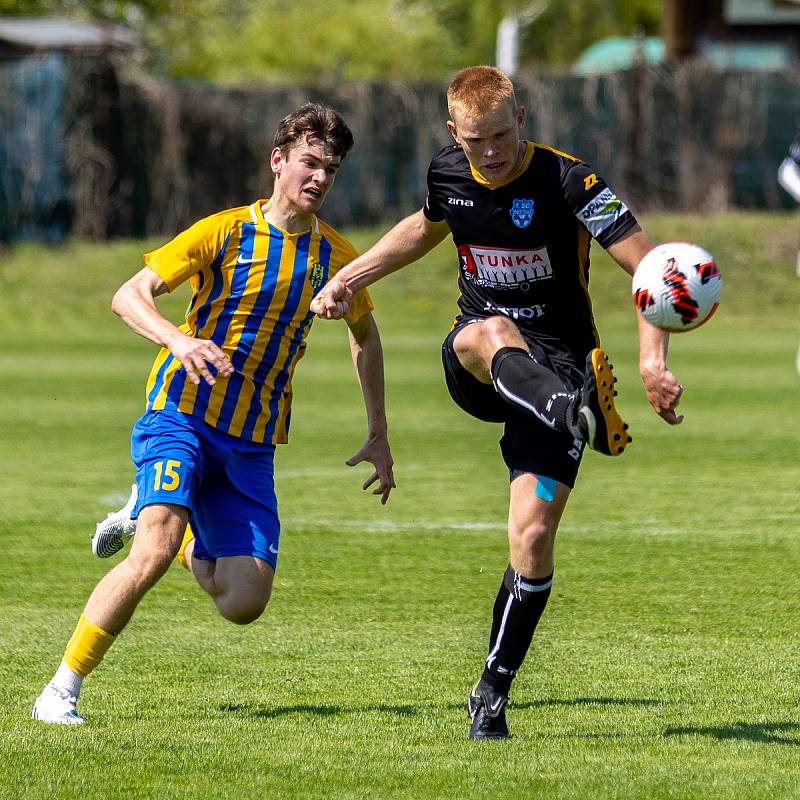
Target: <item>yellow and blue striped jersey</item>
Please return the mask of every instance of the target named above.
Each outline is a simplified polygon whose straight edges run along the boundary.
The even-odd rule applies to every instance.
[[[314,317],[309,306],[315,294],[334,274],[358,254],[350,243],[316,216],[310,230],[294,235],[266,222],[260,199],[251,205],[227,210],[203,219],[160,248],[144,255],[144,264],[158,274],[171,291],[188,278],[192,293],[181,330],[193,337],[213,340],[230,358],[235,371],[227,378],[218,376],[214,386],[189,382],[182,364],[164,347],[156,357],[147,384],[147,410],[167,409],[197,416],[216,429],[254,442],[283,443],[287,442],[292,398],[291,382],[294,370],[305,349],[305,341]],[[346,320],[352,324],[373,309],[367,290],[355,293]]]

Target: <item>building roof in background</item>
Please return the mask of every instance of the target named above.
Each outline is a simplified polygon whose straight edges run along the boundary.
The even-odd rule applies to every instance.
[[[796,0],[725,0],[723,8],[723,16],[726,22],[731,25],[745,25],[749,24],[764,25],[800,25],[800,2]]]
[[[602,74],[630,68],[638,63],[656,64],[662,61],[665,55],[665,46],[661,37],[607,37],[594,43],[584,50],[573,65],[573,73],[581,75]],[[791,49],[785,42],[729,41],[707,41],[700,43],[699,54],[714,67],[721,69],[766,70],[784,70],[792,65],[793,58]]]
[[[574,73],[584,75],[610,72],[630,68],[641,59],[641,63],[656,64],[663,60],[665,51],[664,41],[658,37],[606,37],[593,43],[584,50],[573,65]]]
[[[110,48],[117,49],[130,49],[138,43],[135,34],[122,26],[78,21],[59,17],[0,17],[0,43],[22,49],[39,51],[56,50],[93,50]]]

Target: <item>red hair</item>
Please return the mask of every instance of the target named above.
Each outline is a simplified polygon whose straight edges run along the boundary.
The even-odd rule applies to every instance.
[[[517,108],[513,84],[508,76],[499,68],[487,66],[472,66],[459,71],[452,80],[447,92],[448,109],[451,119],[456,109],[469,117],[476,117],[488,109],[494,109],[505,103],[509,103],[513,109]]]

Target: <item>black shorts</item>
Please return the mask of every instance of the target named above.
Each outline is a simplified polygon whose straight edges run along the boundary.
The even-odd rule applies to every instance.
[[[554,479],[570,487],[574,486],[584,447],[584,442],[564,432],[556,431],[518,411],[500,397],[492,384],[483,384],[462,366],[453,349],[453,339],[464,326],[477,322],[479,318],[462,318],[443,342],[442,354],[446,383],[452,398],[463,410],[482,421],[504,423],[504,433],[500,441],[501,452],[512,477],[519,472],[528,472]],[[584,360],[566,349],[559,349],[551,342],[543,343],[527,333],[520,331],[536,361],[554,372],[564,383],[568,392],[581,388],[583,382]]]

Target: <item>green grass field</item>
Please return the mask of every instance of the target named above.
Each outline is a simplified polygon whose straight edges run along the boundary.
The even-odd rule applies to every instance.
[[[483,665],[493,599],[506,562],[507,479],[497,448],[499,429],[468,418],[447,398],[438,351],[455,307],[455,266],[450,244],[374,289],[386,356],[388,408],[398,487],[385,509],[359,487],[368,469],[343,466],[362,440],[365,422],[341,323],[315,322],[307,357],[297,371],[291,444],[279,451],[278,484],[284,537],[273,599],[263,619],[245,629],[226,624],[187,574],[175,566],[145,601],[105,662],[85,684],[80,707],[91,724],[67,730],[30,721],[31,703],[54,670],[90,589],[108,567],[88,551],[94,522],[123,501],[133,476],[127,450],[130,426],[143,408],[144,383],[155,348],[128,332],[107,308],[114,288],[139,267],[143,243],[72,244],[57,250],[21,246],[0,258],[0,540],[2,547],[0,594],[0,797],[61,799],[234,798],[779,798],[800,798],[800,598],[798,377],[794,368],[799,283],[794,275],[798,215],[741,214],[701,219],[667,215],[644,218],[654,240],[695,239],[715,253],[725,280],[722,307],[707,328],[672,340],[670,364],[685,386],[683,426],[670,429],[649,410],[637,376],[635,323],[625,275],[597,249],[591,270],[598,324],[620,379],[619,407],[630,422],[635,443],[619,461],[589,453],[560,528],[554,594],[512,695],[510,742],[467,742],[466,693]],[[178,315],[187,297],[179,291],[165,306]],[[376,232],[352,234],[362,247]]]

